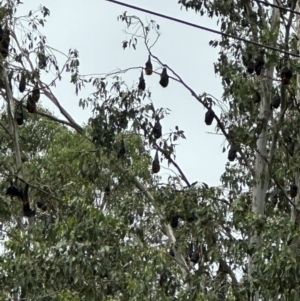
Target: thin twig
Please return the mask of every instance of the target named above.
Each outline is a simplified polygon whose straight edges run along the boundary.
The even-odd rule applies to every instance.
[[[13,137],[11,133],[9,131],[4,125],[1,121],[0,124],[0,125],[11,138],[13,139]]]
[[[53,199],[57,201],[62,202],[62,200],[52,195],[36,186],[33,185],[29,183],[17,175],[13,175],[17,178],[22,182],[26,184],[27,184],[34,189],[38,190],[39,191]]]

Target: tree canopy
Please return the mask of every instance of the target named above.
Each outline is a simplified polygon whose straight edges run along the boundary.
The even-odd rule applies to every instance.
[[[215,73],[220,76],[224,90],[222,99],[217,99],[210,90],[200,95],[176,73],[176,66],[169,66],[154,53],[163,28],[154,20],[144,21],[144,15],[123,14],[117,17],[127,28],[122,46],[125,51],[137,51],[144,46],[149,56],[131,68],[97,76],[87,76],[80,73],[79,49],[70,49],[61,65],[55,56],[60,52],[49,45],[41,30],[50,15],[49,9],[44,6],[24,17],[15,17],[20,1],[9,0],[2,3],[0,9],[0,89],[3,105],[0,117],[1,146],[0,159],[1,191],[0,214],[0,233],[4,243],[0,261],[0,300],[183,300],[250,300],[296,300],[300,299],[299,278],[299,210],[298,123],[300,119],[299,62],[300,7],[296,0],[268,2],[256,0],[233,1],[183,0],[178,1],[182,8],[217,19],[221,33],[219,38],[208,41],[211,46],[220,49],[218,61],[214,65]],[[168,117],[171,110],[154,106],[147,84],[148,76],[157,77],[157,85],[164,89],[173,81],[189,91],[193,99],[206,110],[203,120],[203,127],[211,126],[216,133],[224,136],[223,152],[227,152],[228,160],[219,186],[213,187],[199,181],[191,184],[176,158],[177,142],[187,137],[179,125],[169,131],[162,127],[161,120]],[[77,95],[88,85],[93,91],[89,97],[81,98],[78,106],[93,108],[88,124],[81,127],[63,107],[55,94],[55,86],[64,73],[68,75]],[[122,80],[121,73],[139,70],[140,76],[132,87]],[[46,97],[58,107],[62,117],[55,116],[40,103]],[[162,161],[170,167],[166,177],[161,174]],[[54,77],[49,85],[44,80],[44,75],[51,72]]]

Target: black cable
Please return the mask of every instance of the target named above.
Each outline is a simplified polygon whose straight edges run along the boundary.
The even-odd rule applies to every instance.
[[[277,5],[273,4],[263,1],[259,0],[254,0],[257,2],[264,4],[266,6],[271,6],[279,9],[284,10],[291,13],[298,15],[300,15],[300,12],[295,11],[291,9],[287,8]]]
[[[260,47],[269,49],[278,52],[295,57],[300,58],[300,55],[288,52],[271,46],[265,45],[239,37],[229,34],[225,33],[202,26],[191,23],[171,17],[158,13],[148,10],[141,8],[128,4],[113,0],[104,0],[113,3],[124,6],[144,12],[177,22],[206,31],[225,36],[226,37],[232,38],[236,40],[242,41],[246,43],[252,44]]]

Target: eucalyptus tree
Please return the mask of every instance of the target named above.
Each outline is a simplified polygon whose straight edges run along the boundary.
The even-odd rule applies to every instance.
[[[0,208],[2,231],[5,235],[5,249],[0,261],[1,299],[44,300],[154,300],[299,300],[298,276],[298,160],[297,127],[299,116],[298,100],[300,96],[297,87],[299,66],[297,57],[299,26],[293,10],[300,12],[295,1],[280,2],[267,6],[261,1],[179,1],[183,7],[219,19],[222,33],[219,39],[209,41],[212,47],[220,47],[220,57],[215,66],[216,73],[221,76],[224,89],[222,100],[217,100],[209,90],[201,95],[176,73],[176,66],[166,65],[155,53],[155,45],[161,29],[155,21],[143,22],[143,18],[126,14],[119,16],[129,29],[138,26],[127,41],[123,42],[123,49],[132,47],[139,50],[141,39],[149,54],[146,64],[120,71],[128,72],[139,68],[142,74],[134,87],[127,86],[118,73],[89,77],[80,74],[79,52],[72,48],[61,65],[56,58],[59,52],[54,50],[40,31],[51,12],[45,7],[20,18],[16,17],[19,1],[6,1],[0,9],[1,31],[0,91],[5,107],[1,116],[1,172],[2,201]],[[175,81],[190,92],[194,99],[207,109],[203,122],[207,125],[216,124],[216,132],[223,134],[227,142],[228,160],[220,187],[210,187],[204,183],[190,183],[176,159],[176,142],[186,136],[179,126],[168,133],[159,122],[170,113],[166,108],[155,108],[151,100],[151,92],[146,88],[149,75],[158,77],[157,83],[168,90],[169,81]],[[80,107],[92,107],[93,113],[86,127],[80,126],[62,106],[53,88],[64,72],[68,73],[78,95],[83,86],[92,89],[90,97],[80,100]],[[6,193],[10,180],[21,189],[29,185],[30,196],[29,203],[35,214],[28,215],[24,209],[18,196],[11,198]],[[57,106],[64,119],[53,116],[36,102],[45,96]],[[162,159],[174,169],[166,179],[159,176]],[[46,71],[52,71],[54,78],[46,84],[44,77]],[[149,154],[153,149],[157,152],[153,159]]]
[[[61,53],[47,44],[47,38],[39,31],[51,13],[44,5],[37,11],[30,11],[27,16],[17,17],[18,1],[4,1],[0,11],[1,94],[4,106],[1,116],[2,151],[1,156],[1,231],[5,236],[4,250],[1,259],[1,300],[8,300],[59,300],[136,299],[142,296],[146,299],[171,299],[183,284],[176,275],[188,272],[188,266],[180,252],[173,248],[179,265],[174,265],[172,257],[168,252],[175,239],[173,230],[157,202],[162,202],[150,192],[160,185],[158,179],[151,177],[151,163],[153,173],[160,169],[158,152],[153,163],[149,155],[149,143],[153,144],[161,136],[159,119],[169,112],[162,108],[154,108],[149,92],[141,95],[138,89],[129,89],[119,77],[114,77],[110,87],[105,78],[85,78],[79,74],[79,55],[77,50],[71,48],[61,65],[55,57]],[[89,85],[94,89],[91,97],[79,101],[82,107],[91,106],[94,112],[86,127],[81,127],[62,106],[55,95],[54,88],[64,73],[69,74],[77,95],[83,86]],[[38,102],[46,98],[54,102],[64,119],[54,116],[42,107]],[[45,72],[55,74],[50,82],[45,82]],[[177,129],[169,138],[183,136],[182,130]],[[172,144],[167,151],[172,152]],[[29,199],[26,192],[29,188]]]
[[[178,219],[180,231],[175,231],[176,243],[172,245],[184,252],[184,247],[190,244],[192,249],[195,245],[201,264],[183,275],[183,283],[188,283],[185,293],[191,298],[199,298],[205,300],[297,300],[299,296],[298,282],[299,276],[298,236],[299,170],[298,164],[299,82],[299,4],[295,1],[201,1],[178,1],[182,8],[194,10],[201,16],[206,14],[220,23],[220,37],[209,41],[210,46],[220,48],[220,56],[215,65],[215,73],[221,76],[224,92],[221,101],[210,96],[211,90],[200,96],[176,71],[176,66],[166,65],[155,53],[155,48],[151,43],[151,35],[154,30],[159,38],[159,27],[153,20],[145,24],[140,17],[124,14],[118,17],[135,30],[123,46],[137,49],[139,36],[149,53],[149,58],[145,66],[146,75],[151,61],[153,71],[158,69],[162,82],[168,73],[169,79],[176,81],[191,92],[192,96],[206,108],[205,123],[210,126],[216,120],[216,132],[223,134],[227,142],[229,163],[221,177],[222,186],[218,187],[209,187],[190,184],[179,168],[182,183],[187,184],[187,190],[182,191],[181,197],[178,196],[180,182],[170,182],[154,192],[161,196],[171,213],[171,225],[177,226]],[[173,157],[168,150],[172,142],[161,139],[160,145],[166,161]],[[187,197],[193,190],[195,193],[192,203]],[[180,263],[181,253],[174,255]],[[186,259],[193,259],[192,251]],[[171,192],[171,203],[166,202]],[[177,163],[169,161],[177,168]]]
[[[298,236],[299,170],[298,164],[299,82],[299,2],[291,1],[193,1],[179,0],[179,4],[184,8],[193,10],[201,16],[205,14],[217,20],[220,25],[221,37],[209,41],[212,47],[220,47],[220,56],[215,65],[215,72],[221,76],[224,89],[222,100],[222,107],[227,106],[217,119],[217,131],[223,133],[230,147],[228,159],[233,160],[238,155],[236,163],[228,165],[225,172],[221,177],[223,188],[227,189],[227,195],[230,202],[226,209],[228,218],[227,222],[218,226],[219,230],[225,228],[228,236],[226,244],[221,238],[222,234],[217,234],[216,244],[231,268],[234,273],[239,275],[236,280],[228,270],[230,289],[226,294],[229,299],[231,289],[236,299],[241,299],[238,293],[245,294],[242,299],[257,300],[295,300],[299,298],[298,282],[299,276]],[[201,102],[200,97],[195,92],[194,97]],[[178,81],[185,85],[178,76]]]

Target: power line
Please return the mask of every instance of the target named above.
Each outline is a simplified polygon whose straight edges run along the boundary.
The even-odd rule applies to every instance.
[[[236,36],[218,31],[213,29],[198,25],[178,19],[165,15],[155,12],[138,7],[128,4],[114,0],[104,0],[106,1],[131,8],[137,10],[154,15],[180,23],[206,31],[210,32],[237,40],[242,41],[246,43],[252,44],[260,47],[269,49],[278,52],[295,57],[300,58],[300,55],[296,54],[270,46],[262,44],[252,41]]]
[[[287,8],[277,5],[263,1],[259,0],[254,0],[257,2],[264,4],[266,6],[271,6],[277,8],[281,10],[284,10],[291,13],[298,15],[300,15],[300,12],[298,12],[294,10]]]

